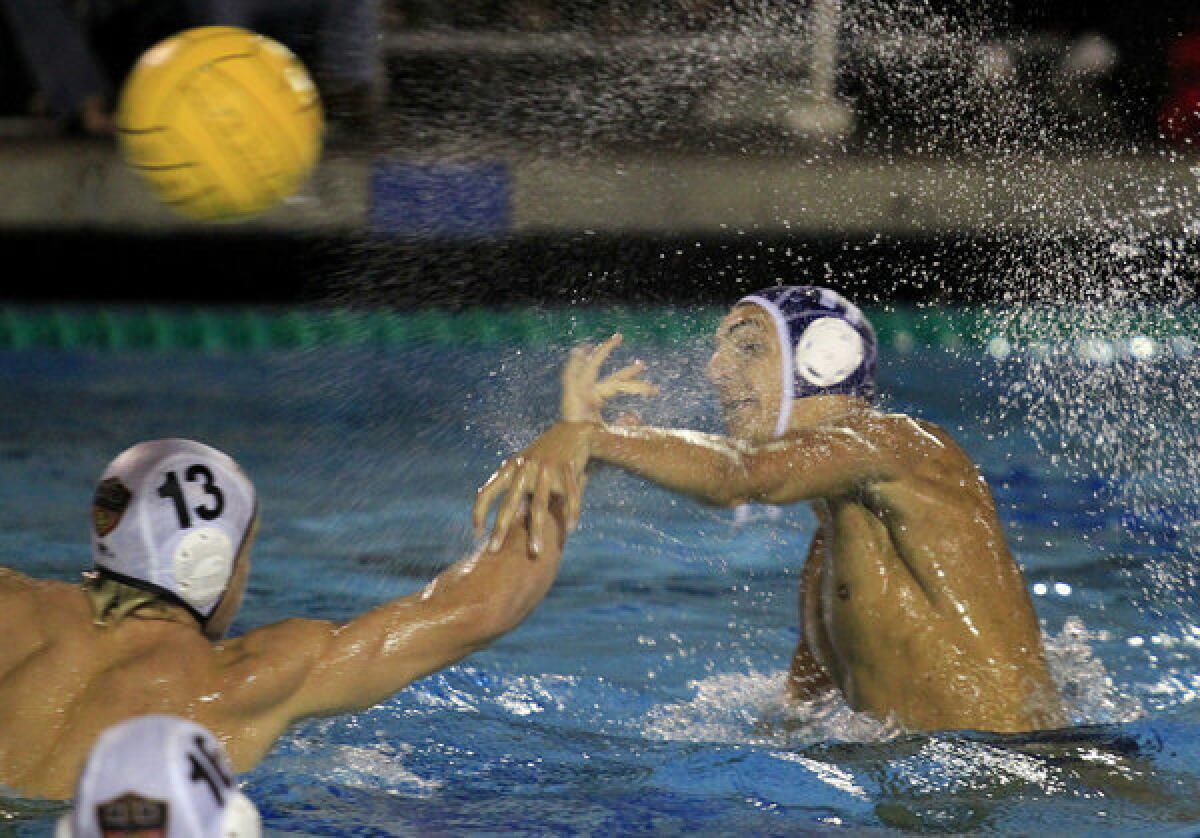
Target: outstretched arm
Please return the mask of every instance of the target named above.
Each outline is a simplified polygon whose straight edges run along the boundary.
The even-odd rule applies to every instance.
[[[280,728],[300,718],[361,710],[379,703],[415,680],[450,665],[517,627],[546,595],[556,578],[571,512],[578,504],[578,469],[554,475],[544,472],[526,481],[530,494],[498,551],[479,550],[447,569],[418,593],[387,603],[343,625],[311,620],[291,620],[249,634],[226,650],[231,661],[225,680],[232,685],[243,684],[250,675],[260,684],[242,694],[242,713],[272,721]],[[540,546],[536,556],[531,558],[530,540]]]
[[[621,341],[619,333],[597,347],[576,347],[562,373],[562,418],[568,422],[588,422],[593,427],[587,438],[587,456],[626,469],[666,488],[689,495],[712,505],[730,506],[754,500],[782,504],[838,494],[867,479],[885,477],[895,469],[895,458],[886,446],[881,449],[863,435],[843,428],[794,433],[785,440],[754,446],[722,436],[691,431],[604,424],[600,411],[607,400],[621,393],[653,395],[658,389],[640,378],[645,366],[637,361],[600,381],[600,369]],[[485,487],[476,505],[476,518],[492,500],[491,487]],[[497,526],[496,535],[503,535],[503,526]]]
[[[652,394],[656,389],[639,378],[644,368],[639,361],[599,381],[599,369],[620,341],[619,334],[597,347],[577,347],[563,372],[562,414],[566,425],[586,426],[582,456],[615,465],[669,489],[713,505],[732,506],[752,501],[782,504],[842,494],[867,481],[887,479],[900,470],[894,447],[874,444],[869,434],[842,427],[798,432],[776,442],[754,445],[716,435],[691,431],[604,424],[600,412],[608,398],[621,393]],[[481,527],[493,502],[515,486],[510,465],[506,463],[480,491],[474,510],[475,526]],[[513,499],[511,495],[497,516],[491,544],[498,546],[508,533]]]
[[[784,504],[841,494],[867,480],[888,478],[897,467],[890,451],[872,443],[865,435],[845,428],[799,432],[775,442],[755,446],[711,434],[652,428],[629,428],[595,425],[587,443],[591,458],[613,464],[669,489],[689,495],[712,505],[731,506],[751,501]]]

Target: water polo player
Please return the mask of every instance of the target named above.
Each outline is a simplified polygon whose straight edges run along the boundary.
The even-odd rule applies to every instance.
[[[819,524],[801,574],[801,637],[791,670],[790,691],[801,700],[837,687],[855,709],[917,729],[1029,730],[1064,725],[1065,716],[1046,665],[1038,623],[1021,572],[1008,549],[989,489],[980,471],[944,430],[924,420],[878,411],[872,405],[877,344],[870,324],[856,307],[827,288],[775,287],[742,299],[720,323],[707,373],[718,394],[729,437],[645,427],[615,427],[598,422],[598,408],[612,393],[596,385],[598,368],[616,343],[613,339],[564,372],[564,424],[574,432],[572,459],[587,457],[619,466],[663,486],[714,505],[811,503]],[[506,464],[480,492],[474,514],[478,527],[495,497],[514,486],[512,466]],[[492,544],[505,543],[510,515],[498,518]],[[516,509],[511,490],[505,507]]]
[[[0,776],[0,784],[22,793],[53,797],[68,796],[99,733],[124,719],[148,713],[176,713],[206,726],[222,740],[239,772],[257,764],[291,723],[301,718],[361,710],[380,702],[413,681],[454,662],[516,627],[544,597],[556,577],[568,520],[578,514],[582,461],[533,476],[533,504],[514,521],[512,535],[498,551],[475,554],[448,568],[420,592],[383,605],[343,625],[297,618],[254,630],[235,640],[221,641],[241,602],[250,569],[249,553],[259,521],[255,488],[234,461],[220,451],[190,440],[168,439],[142,443],[122,453],[108,466],[95,494],[92,519],[94,569],[82,586],[32,578],[0,567]],[[571,432],[553,427],[533,449],[535,458],[548,459]]]

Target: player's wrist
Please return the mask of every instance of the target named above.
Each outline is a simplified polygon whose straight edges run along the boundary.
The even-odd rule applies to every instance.
[[[596,440],[602,433],[605,427],[604,423],[600,420],[584,420],[572,423],[573,427],[578,435],[580,440],[586,447],[590,454],[593,451]]]

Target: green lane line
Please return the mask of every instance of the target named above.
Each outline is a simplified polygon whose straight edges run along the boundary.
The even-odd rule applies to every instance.
[[[631,342],[664,346],[709,339],[725,310],[713,307],[586,307],[392,311],[385,309],[242,309],[155,307],[50,306],[0,306],[0,351],[71,350],[118,352],[233,354],[320,348],[376,348],[419,346],[546,346],[601,339],[618,330]],[[886,307],[867,310],[883,348],[902,351],[924,347],[982,349],[998,337],[1013,344],[1075,342],[1088,339],[1128,339],[1141,334],[1156,340],[1200,337],[1200,328],[1190,310],[1159,307],[1086,314],[1068,307],[1019,309]]]

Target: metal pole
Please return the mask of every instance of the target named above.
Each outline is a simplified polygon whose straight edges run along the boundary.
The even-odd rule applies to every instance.
[[[811,35],[812,41],[810,61],[810,78],[813,97],[820,101],[830,102],[835,100],[838,68],[838,41],[841,13],[841,0],[813,0],[811,12]]]

